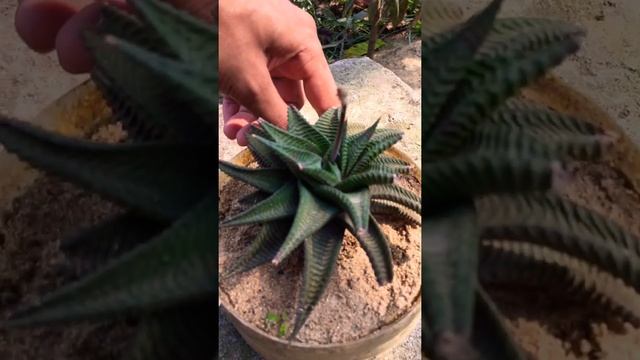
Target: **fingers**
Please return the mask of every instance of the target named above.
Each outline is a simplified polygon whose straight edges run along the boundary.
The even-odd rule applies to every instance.
[[[283,78],[273,78],[274,84],[280,96],[286,104],[295,106],[297,109],[301,109],[304,105],[305,101],[305,96],[302,81]]]
[[[236,73],[235,86],[232,92],[230,92],[237,101],[245,106],[254,114],[256,114],[273,124],[282,128],[286,128],[287,120],[287,105],[278,91],[264,62],[256,64],[249,72],[247,68],[242,68],[243,72]]]
[[[301,53],[301,62],[305,64],[304,73],[309,74],[303,81],[305,94],[310,103],[319,115],[331,108],[340,106],[341,102],[337,94],[337,86],[321,48],[312,50],[307,53]],[[304,57],[310,57],[305,60]]]
[[[224,100],[223,103],[223,114],[224,122],[223,133],[230,139],[236,139],[239,145],[244,146],[246,145],[246,132],[251,123],[257,120],[257,117],[245,107],[232,104],[233,100],[227,100],[226,110]],[[231,112],[236,109],[238,111]]]
[[[83,8],[64,25],[59,31],[56,37],[55,44],[59,61],[63,69],[68,72],[74,74],[90,72],[94,64],[93,59],[89,51],[84,44],[83,34],[85,30],[92,28],[99,21],[101,4],[97,3],[93,3]]]
[[[66,22],[80,9],[81,5],[74,2],[62,0],[24,0],[19,6],[15,16],[15,25],[17,33],[30,48],[38,52],[45,53],[53,50],[56,44],[56,35]]]
[[[256,121],[259,118],[253,114],[245,107],[241,106],[235,101],[228,97],[223,97],[223,116],[224,124],[223,131],[226,136],[231,139],[237,139],[239,145],[246,146],[246,136],[252,122]],[[279,78],[275,78],[273,81],[278,93],[285,103],[292,105],[299,109],[303,107],[304,103],[304,93],[301,81]]]

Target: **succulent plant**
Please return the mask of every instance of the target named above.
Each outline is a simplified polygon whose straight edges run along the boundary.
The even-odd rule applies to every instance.
[[[423,327],[425,334],[424,353],[431,359],[523,359],[523,355],[505,329],[498,310],[482,287],[491,284],[534,284],[582,296],[583,301],[592,301],[615,314],[637,322],[640,317],[640,241],[606,217],[567,199],[560,192],[570,179],[566,167],[574,161],[601,162],[616,136],[591,124],[512,97],[524,86],[538,78],[578,49],[582,31],[571,25],[552,20],[518,18],[496,19],[502,0],[493,0],[489,6],[466,22],[443,31],[431,31],[423,40],[423,163],[425,203],[423,241]],[[451,17],[455,12],[427,6],[424,27],[429,28],[429,18]]]
[[[368,128],[351,134],[347,134],[346,105],[343,100],[343,107],[327,110],[313,126],[293,106],[289,109],[287,131],[283,130],[264,122],[252,128],[248,140],[250,150],[259,164],[258,168],[240,167],[224,161],[220,161],[220,169],[231,176],[253,186],[266,195],[260,202],[238,214],[225,219],[220,226],[261,224],[259,233],[241,258],[233,260],[225,276],[252,269],[269,261],[277,266],[298,247],[304,246],[303,286],[300,293],[294,326],[290,338],[295,337],[321,297],[335,268],[346,229],[354,235],[367,254],[379,285],[392,281],[393,265],[388,241],[373,214],[394,215],[407,223],[419,223],[421,205],[419,196],[393,181],[401,174],[409,173],[411,164],[383,153],[402,138],[402,132],[389,129],[378,129],[378,120]]]
[[[164,3],[153,0],[130,0],[137,15],[130,15],[110,7],[104,8],[104,17],[97,30],[85,36],[97,63],[92,75],[109,100],[116,118],[123,120],[131,138],[126,143],[106,144],[65,137],[4,116],[0,117],[0,144],[35,167],[115,201],[126,209],[122,213],[64,242],[63,247],[71,257],[80,257],[90,262],[92,271],[81,279],[47,295],[37,302],[16,312],[9,320],[2,323],[3,327],[22,327],[81,320],[133,316],[141,322],[128,359],[213,359],[217,354],[212,339],[215,333],[217,258],[217,186],[217,94],[217,30]]]

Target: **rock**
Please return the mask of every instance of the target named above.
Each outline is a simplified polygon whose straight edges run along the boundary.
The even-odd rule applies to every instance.
[[[403,151],[409,154],[416,163],[420,164],[421,123],[420,114],[420,92],[411,88],[392,72],[367,57],[337,61],[331,65],[331,70],[338,85],[347,91],[349,104],[347,117],[349,121],[370,125],[377,119],[381,118],[380,127],[385,127],[399,129],[405,132],[405,136],[398,146]],[[220,158],[229,159],[243,149],[234,142],[226,138],[222,132],[222,120],[220,120]],[[308,102],[301,111],[309,121],[314,122],[318,116]],[[220,108],[220,119],[222,114]]]

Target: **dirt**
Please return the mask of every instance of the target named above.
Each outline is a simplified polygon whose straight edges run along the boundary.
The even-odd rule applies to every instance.
[[[0,313],[2,320],[22,306],[33,303],[41,296],[80,277],[73,265],[58,248],[61,239],[118,211],[115,206],[91,194],[51,177],[41,177],[20,197],[13,202],[12,209],[2,214],[0,225]],[[119,359],[131,336],[131,328],[125,323],[85,323],[17,330],[0,330],[0,359],[13,360],[65,359],[70,360],[81,359],[104,360]]]
[[[367,335],[402,316],[414,304],[420,289],[420,228],[408,226],[390,220],[379,218],[383,231],[390,241],[394,267],[394,279],[391,283],[381,287],[377,284],[368,258],[352,234],[346,233],[336,269],[322,298],[298,336],[299,341],[312,344],[345,343]],[[301,279],[303,264],[302,249],[290,256],[289,260],[279,268],[267,264],[246,273],[231,278],[222,284],[223,294],[244,319],[277,337],[277,328],[266,325],[265,320],[267,313],[286,314],[291,324],[296,303],[296,296],[301,286]],[[220,233],[220,266],[221,272],[238,257],[255,236],[257,227],[221,228]],[[222,218],[235,214],[246,208],[230,197],[222,197],[220,205],[220,213]],[[223,189],[222,193],[242,194],[251,191],[250,187],[232,180]]]

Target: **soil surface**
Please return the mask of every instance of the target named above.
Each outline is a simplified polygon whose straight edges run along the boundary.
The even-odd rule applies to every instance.
[[[100,198],[54,178],[42,176],[25,193],[14,201],[10,210],[0,216],[0,315],[3,320],[21,306],[32,304],[43,295],[80,277],[73,263],[59,249],[60,240],[83,228],[94,224],[118,211],[116,207]],[[103,323],[75,324],[19,330],[0,330],[0,360],[38,360],[42,359],[65,360],[106,360],[119,359],[132,334],[132,328],[123,323]]]
[[[315,344],[342,343],[356,340],[371,333],[405,314],[415,302],[420,290],[420,228],[406,225],[396,221],[378,218],[391,246],[395,276],[391,284],[378,286],[368,258],[356,239],[350,233],[346,233],[336,269],[323,296],[298,336],[298,341]],[[278,327],[270,326],[265,321],[268,313],[285,314],[289,320],[288,329],[292,328],[296,298],[301,286],[303,261],[302,250],[298,249],[280,268],[267,264],[245,273],[230,278],[222,283],[223,296],[244,319],[274,336],[278,335]],[[222,272],[245,251],[257,232],[257,226],[224,228],[220,229],[220,268]],[[240,204],[236,198],[221,198],[220,208],[221,220],[247,209],[247,204]],[[222,193],[237,194],[247,194],[254,190],[249,186],[232,180],[223,188]],[[417,180],[413,181],[407,188],[419,191]]]

